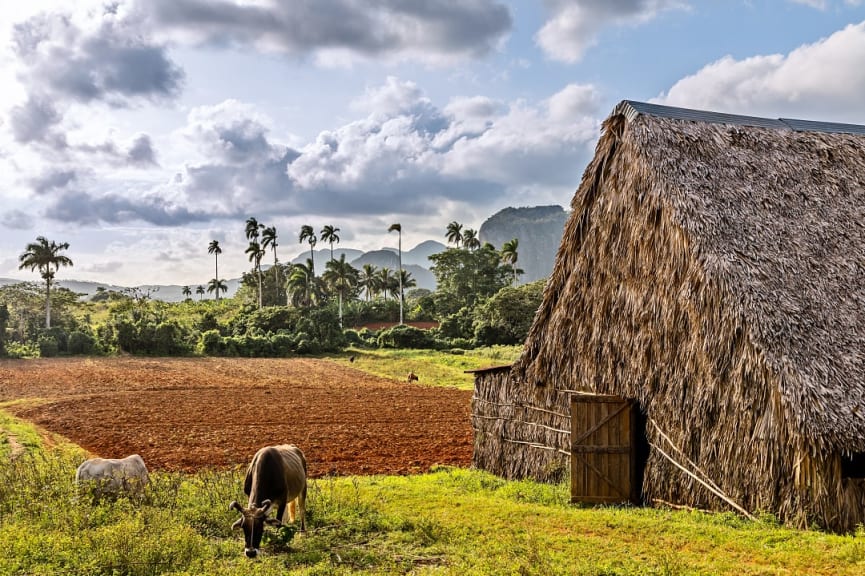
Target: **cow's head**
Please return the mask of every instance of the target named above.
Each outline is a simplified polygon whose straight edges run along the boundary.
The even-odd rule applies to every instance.
[[[242,528],[244,533],[245,543],[245,555],[250,558],[255,558],[258,553],[265,525],[269,524],[277,526],[281,525],[280,520],[273,518],[268,518],[267,515],[271,508],[272,504],[271,500],[264,500],[260,507],[253,506],[247,509],[243,508],[237,501],[233,501],[230,505],[230,510],[236,510],[241,513],[241,517],[232,525],[232,529]]]

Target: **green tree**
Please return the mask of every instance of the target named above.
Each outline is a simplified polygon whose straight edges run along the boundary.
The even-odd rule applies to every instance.
[[[399,311],[399,324],[404,324],[403,307],[404,299],[403,295],[402,278],[402,270],[403,272],[401,257],[401,224],[395,223],[388,228],[388,232],[397,231],[398,233],[398,257],[399,271],[398,275],[399,287],[399,302],[400,306]]]
[[[446,233],[446,237],[449,244],[453,243],[457,249],[460,247],[462,240],[462,231],[463,225],[455,221],[451,221],[447,226]]]
[[[8,307],[6,303],[2,303],[0,306],[0,357],[5,356],[6,354],[5,346],[6,338],[6,331],[7,323],[10,317]]]
[[[274,225],[269,227],[265,227],[262,231],[262,240],[261,244],[264,249],[270,248],[273,252],[276,295],[276,301],[280,301],[280,272],[277,255],[277,231]]]
[[[481,248],[474,251],[463,249],[449,248],[440,253],[428,256],[433,265],[431,270],[436,278],[437,288],[434,296],[436,312],[442,318],[454,313],[464,307],[472,308],[477,302],[491,296],[510,283],[512,272],[509,266],[502,263],[500,255],[491,244],[485,243]]]
[[[253,263],[253,271],[257,274],[258,284],[258,308],[262,308],[262,283],[261,260],[266,253],[266,252],[257,241],[251,241],[245,252],[248,255],[249,261]]]
[[[217,240],[212,240],[208,247],[208,254],[214,254],[215,258],[215,277],[216,285],[220,284],[219,283],[218,266],[218,256],[222,253],[222,249],[221,249]],[[215,297],[218,302],[219,299],[219,290],[215,288],[211,289],[209,284],[208,288],[208,292],[216,291]]]
[[[200,285],[196,287],[196,294],[200,295],[199,296],[199,300],[201,300],[202,296],[204,295],[206,290],[205,290],[204,286]]]
[[[186,300],[187,300],[191,299],[192,291],[189,286],[183,286],[182,293],[184,296]]]
[[[516,263],[518,259],[518,247],[519,243],[517,237],[504,243],[502,247],[501,254],[502,261],[512,266],[513,274],[513,284],[516,284],[518,280],[518,270],[516,266]]]
[[[255,217],[249,217],[245,223],[245,231],[246,239],[250,241],[257,242],[260,234],[260,230],[264,228],[264,224],[259,223]]]
[[[309,243],[310,249],[310,257],[309,262],[311,266],[309,271],[312,277],[315,277],[314,264],[314,248],[317,243],[317,238],[311,225],[302,225],[299,236],[299,242],[302,243],[305,241]]]
[[[41,276],[46,281],[46,292],[45,303],[46,319],[45,328],[51,328],[51,283],[55,276],[55,272],[62,266],[73,266],[72,260],[61,252],[69,248],[69,244],[64,242],[59,244],[53,241],[48,241],[44,236],[38,236],[35,242],[27,244],[25,251],[19,257],[19,269],[29,268],[31,270],[38,270]]]
[[[333,261],[334,260],[333,251],[333,243],[339,243],[340,239],[339,235],[337,234],[340,230],[340,228],[336,228],[331,225],[325,225],[320,232],[320,238],[321,240],[330,244],[330,249],[331,255],[330,260]]]
[[[286,284],[289,301],[294,307],[309,307],[319,300],[320,292],[317,279],[313,276],[311,259],[307,259],[306,264],[297,264],[293,265]]]
[[[378,270],[377,278],[378,277],[377,287],[378,289],[378,294],[382,294],[386,300],[389,293],[399,288],[394,288],[395,284],[391,269],[383,267]]]
[[[359,271],[349,264],[345,259],[345,254],[341,254],[340,260],[331,260],[326,265],[326,270],[323,275],[323,279],[332,292],[336,293],[338,297],[338,315],[340,327],[343,327],[343,300],[355,294],[358,281]]]
[[[533,322],[535,314],[541,303],[546,280],[544,279],[516,287],[504,287],[490,298],[475,308],[473,316],[473,328],[474,336],[478,343],[484,345],[505,344],[509,345],[523,343]]]

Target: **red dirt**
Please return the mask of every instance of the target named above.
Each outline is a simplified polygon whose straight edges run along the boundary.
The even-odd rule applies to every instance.
[[[247,464],[256,450],[266,444],[293,443],[301,447],[310,463],[310,475],[399,474],[425,472],[434,464],[468,466],[471,459],[470,392],[447,388],[424,387],[377,377],[321,359],[181,359],[101,358],[71,359],[9,360],[0,362],[0,402],[18,399],[45,399],[8,406],[5,410],[63,436],[101,457],[119,457],[139,452],[151,469],[192,471],[208,467],[228,467]]]

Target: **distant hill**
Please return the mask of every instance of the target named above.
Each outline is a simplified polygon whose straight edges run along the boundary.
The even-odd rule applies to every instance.
[[[346,261],[351,262],[365,253],[360,250],[334,247],[333,257],[338,261],[343,253],[346,257]],[[318,272],[324,269],[318,263],[324,263],[330,260],[331,255],[329,247],[324,249],[313,250],[316,270]],[[289,262],[293,264],[305,264],[310,254],[309,249],[301,252]]]
[[[104,283],[62,279],[57,281],[56,285],[87,297],[97,294],[101,289],[120,292],[134,288]],[[183,285],[142,285],[134,287],[141,291],[150,291],[151,299],[169,302],[177,302],[182,301],[186,298],[182,293]],[[231,297],[238,291],[240,279],[225,279],[228,290],[222,297]],[[23,281],[32,281],[42,283],[42,279],[26,280],[0,278],[0,286],[19,283]],[[194,293],[197,286],[189,286],[193,291],[192,299],[198,300],[200,296]],[[214,298],[212,293],[206,293],[202,299]]]
[[[499,250],[505,242],[515,238],[519,240],[517,267],[523,269],[524,273],[520,278],[521,284],[547,277],[551,273],[558,248],[561,242],[564,226],[569,214],[560,205],[514,208],[510,207],[503,209],[486,220],[479,229],[479,239],[483,242],[489,242]]]

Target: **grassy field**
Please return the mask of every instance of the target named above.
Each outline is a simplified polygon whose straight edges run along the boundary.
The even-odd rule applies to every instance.
[[[306,534],[295,534],[289,529],[268,531],[260,559],[245,559],[241,534],[229,530],[237,514],[228,510],[230,500],[242,500],[242,470],[204,471],[194,475],[153,471],[151,485],[140,498],[96,501],[74,489],[74,471],[85,455],[80,448],[0,412],[0,575],[75,575],[406,574],[608,575],[781,574],[853,575],[865,573],[865,531],[843,536],[779,527],[770,516],[753,523],[734,515],[628,507],[580,507],[569,504],[567,486],[505,481],[481,471],[442,467],[423,475],[323,478],[310,482]],[[396,353],[380,353],[359,355],[353,364],[373,363],[377,369],[423,360],[435,363],[437,355],[409,353],[395,361]],[[446,363],[441,377],[429,377],[430,384],[443,384],[453,375],[473,366]],[[486,357],[454,356],[484,365]],[[490,358],[495,365],[512,358]]]
[[[421,385],[438,386],[452,386],[462,389],[471,390],[473,386],[473,376],[464,371],[499,365],[512,364],[518,357],[522,348],[518,346],[491,346],[473,350],[447,351],[421,350],[391,350],[381,349],[369,350],[351,349],[333,360],[345,364],[372,374],[405,381],[409,369],[417,375]],[[348,361],[353,357],[354,362]]]

